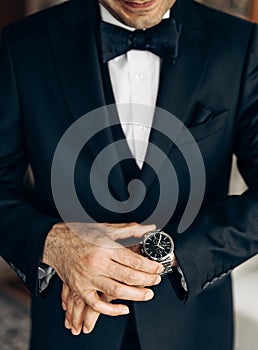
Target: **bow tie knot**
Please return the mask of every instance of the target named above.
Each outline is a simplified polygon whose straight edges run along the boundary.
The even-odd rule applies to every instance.
[[[102,21],[100,25],[103,61],[105,63],[110,60],[127,52],[128,51],[133,49],[138,50],[147,50],[171,62],[174,62],[178,55],[179,38],[180,36],[181,26],[178,28],[174,19],[165,19],[156,26],[145,30],[141,30],[129,31],[125,29]]]
[[[128,42],[133,48],[136,47],[144,46],[147,47],[151,45],[149,44],[148,43],[150,42],[152,38],[151,33],[150,33],[143,30],[135,30],[129,34],[128,41]],[[144,33],[146,32],[146,34]]]

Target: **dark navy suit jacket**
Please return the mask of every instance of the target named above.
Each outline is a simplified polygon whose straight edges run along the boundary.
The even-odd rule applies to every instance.
[[[164,277],[162,282],[155,290],[155,299],[146,303],[133,303],[137,328],[143,349],[154,350],[158,347],[163,350],[232,350],[232,298],[230,273],[232,269],[258,252],[258,41],[256,25],[220,13],[188,0],[177,0],[172,14],[182,27],[180,39],[179,56],[175,63],[163,62],[157,104],[180,119],[189,128],[202,153],[206,171],[206,189],[202,208],[194,223],[183,234],[177,234],[177,224],[186,204],[189,193],[189,175],[184,165],[179,149],[153,131],[151,141],[164,151],[176,168],[180,188],[177,210],[165,228],[174,237],[177,257],[186,279],[188,290],[185,301],[181,301],[174,289],[173,276]],[[126,316],[114,317],[101,316],[92,334],[74,337],[63,327],[64,315],[61,306],[61,281],[55,276],[45,294],[39,296],[37,275],[45,238],[54,223],[60,221],[53,199],[51,188],[51,165],[56,147],[63,134],[74,121],[92,110],[113,102],[107,67],[101,63],[99,52],[98,24],[99,14],[95,0],[73,0],[30,17],[3,30],[0,58],[0,253],[16,270],[32,293],[32,331],[31,348],[35,350],[106,349],[118,350],[122,340],[126,323]],[[81,153],[78,168],[75,172],[75,185],[81,202],[97,221],[119,222],[142,221],[158,199],[159,182],[147,166],[140,172],[132,159],[119,165],[110,176],[110,186],[114,195],[121,200],[126,198],[128,181],[136,177],[143,178],[147,189],[146,199],[137,211],[125,214],[110,213],[99,206],[92,195],[89,183],[89,171],[95,154],[112,140],[124,138],[119,125],[111,134],[108,130],[100,140],[89,143]],[[249,189],[241,196],[227,196],[233,152],[237,155],[239,168]],[[22,183],[29,164],[34,177],[33,194],[30,200],[24,198]],[[60,173],[60,182],[66,175]]]

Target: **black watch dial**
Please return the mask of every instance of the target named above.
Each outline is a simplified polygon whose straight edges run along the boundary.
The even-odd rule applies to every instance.
[[[150,258],[157,261],[161,261],[165,260],[168,256],[170,254],[173,252],[174,246],[172,238],[167,234],[162,231],[155,231],[153,232],[152,232],[146,236],[143,242],[143,250],[146,255]]]

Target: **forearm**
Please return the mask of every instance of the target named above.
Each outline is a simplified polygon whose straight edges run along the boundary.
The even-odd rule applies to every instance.
[[[71,232],[69,228],[63,223],[56,223],[51,229],[48,233],[45,240],[44,245],[42,256],[42,262],[49,266],[53,267],[57,273],[64,269],[63,265],[65,260],[65,256],[64,255],[68,248],[71,244]]]
[[[26,203],[21,203],[15,206],[2,208],[0,209],[1,225],[0,245],[1,249],[1,256],[10,264],[15,267],[16,271],[21,273],[23,281],[31,292],[32,294],[37,295],[39,291],[38,288],[38,267],[42,254],[46,236],[51,228],[56,223],[56,219],[38,212],[33,207]]]
[[[258,253],[258,225],[257,220],[258,206],[258,202],[249,195],[245,194],[241,196],[230,196],[214,204],[201,213],[192,227],[182,234],[175,235],[176,254],[179,265],[182,269],[188,286],[187,301],[193,298],[208,287],[217,281],[222,278],[234,268],[254,255]],[[252,194],[257,190],[253,189]]]

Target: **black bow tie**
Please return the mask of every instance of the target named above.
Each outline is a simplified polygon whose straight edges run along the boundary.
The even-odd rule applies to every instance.
[[[174,62],[178,55],[179,40],[181,28],[180,25],[178,29],[175,19],[171,18],[162,20],[158,25],[145,30],[141,30],[129,31],[123,28],[101,21],[100,25],[102,49],[102,55],[104,63],[133,49],[138,50],[145,50],[150,51],[155,54],[170,62]]]

